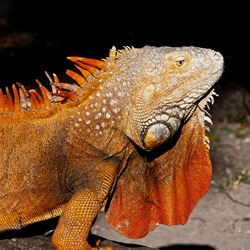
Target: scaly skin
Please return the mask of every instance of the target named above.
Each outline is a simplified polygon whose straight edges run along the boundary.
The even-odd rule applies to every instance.
[[[209,155],[209,143],[206,136],[204,120],[211,121],[205,112],[205,108],[213,99],[214,92],[212,88],[222,75],[224,64],[222,54],[211,50],[193,47],[158,47],[146,46],[140,49],[128,48],[118,51],[113,47],[108,58],[99,60],[77,57],[69,57],[79,70],[80,74],[70,70],[66,71],[77,83],[61,83],[55,74],[53,78],[47,75],[52,85],[51,93],[38,81],[41,94],[34,90],[26,90],[23,85],[13,85],[13,97],[8,88],[0,93],[0,149],[1,155],[0,170],[0,231],[20,228],[35,222],[61,216],[52,238],[53,245],[59,250],[80,249],[87,250],[92,248],[87,241],[92,224],[102,207],[106,204],[106,216],[109,223],[119,232],[131,238],[141,238],[158,223],[169,225],[185,224],[189,215],[197,203],[207,191],[210,185],[212,170]]]

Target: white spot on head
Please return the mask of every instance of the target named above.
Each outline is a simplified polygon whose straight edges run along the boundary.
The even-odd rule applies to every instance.
[[[106,95],[106,97],[112,97],[113,96],[112,92],[107,92]]]
[[[96,120],[100,118],[102,114],[101,113],[97,113],[95,116],[95,118]]]
[[[111,104],[109,105],[113,105],[117,102],[113,99],[111,99],[109,103]]]
[[[123,97],[124,96],[124,92],[119,92],[116,94],[120,97]]]
[[[82,118],[79,118],[78,121],[81,122],[82,120]]]
[[[108,120],[111,116],[109,113],[106,113],[106,117]]]
[[[98,130],[101,128],[99,127],[101,126],[97,125],[94,127]]]
[[[75,123],[75,127],[78,127],[80,125],[77,123]]]
[[[88,112],[86,112],[86,116],[89,116],[91,114]]]
[[[85,122],[87,125],[90,124],[90,120],[86,120]]]

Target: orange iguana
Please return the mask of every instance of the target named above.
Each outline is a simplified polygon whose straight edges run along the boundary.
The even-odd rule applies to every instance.
[[[109,224],[123,235],[133,238],[143,237],[158,224],[174,225],[185,224],[190,213],[210,186],[212,170],[209,154],[209,143],[205,133],[206,128],[205,121],[211,122],[205,107],[213,102],[214,91],[213,86],[221,77],[224,67],[223,55],[212,50],[195,47],[160,47],[146,46],[142,48],[125,48],[121,50],[111,49],[109,57],[99,60],[80,57],[68,57],[77,67],[76,72],[68,70],[67,74],[73,79],[72,83],[60,82],[55,74],[52,79],[47,73],[52,88],[50,92],[37,80],[40,90],[27,90],[22,84],[14,84],[11,92],[8,88],[0,93],[0,231],[19,229],[29,224],[54,217],[61,216],[52,238],[52,243],[56,249],[91,249],[87,239],[93,222],[102,207],[106,204],[106,217]]]

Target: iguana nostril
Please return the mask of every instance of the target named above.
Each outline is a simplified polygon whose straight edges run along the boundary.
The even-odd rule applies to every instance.
[[[145,137],[144,138],[144,142],[147,148],[154,148],[160,145],[168,139],[169,139],[171,135],[170,132],[168,128],[165,124],[159,123],[155,123],[157,124],[153,124],[148,130]]]
[[[218,61],[221,60],[223,61],[224,60],[222,55],[218,52],[214,52],[214,54],[213,58]]]

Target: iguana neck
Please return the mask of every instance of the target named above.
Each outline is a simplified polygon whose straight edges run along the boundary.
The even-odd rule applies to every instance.
[[[126,115],[124,110],[128,104],[128,99],[130,95],[129,85],[132,84],[125,81],[121,82],[111,76],[108,81],[103,83],[91,91],[87,90],[92,86],[96,86],[96,84],[92,82],[88,84],[86,91],[90,93],[87,98],[82,99],[80,96],[77,104],[72,107],[68,106],[68,108],[62,110],[64,123],[63,127],[68,129],[71,138],[72,137],[79,144],[88,142],[99,149],[103,150],[108,148],[107,144],[112,144],[108,142],[116,140],[127,140],[127,138],[122,131],[122,121]],[[112,149],[112,154],[117,152],[122,149]],[[96,77],[95,81],[101,81],[102,78]]]

